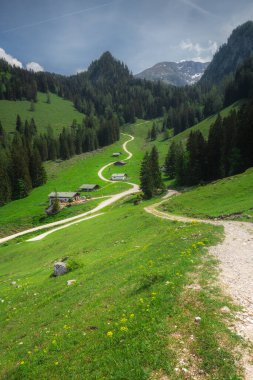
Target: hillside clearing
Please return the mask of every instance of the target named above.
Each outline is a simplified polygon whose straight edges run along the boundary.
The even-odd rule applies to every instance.
[[[46,132],[49,125],[53,128],[55,135],[58,135],[64,127],[69,127],[75,118],[79,124],[83,121],[84,115],[77,111],[74,107],[73,103],[67,100],[65,100],[54,94],[50,94],[51,103],[47,104],[47,94],[38,92],[38,101],[34,104],[35,110],[30,112],[30,101],[18,101],[0,100],[0,119],[4,129],[8,132],[15,132],[17,114],[19,114],[23,122],[27,119],[29,122],[31,118],[34,118],[39,133]]]
[[[253,220],[253,198],[252,194],[253,176],[253,169],[251,168],[244,173],[213,182],[209,184],[190,189],[179,196],[170,200],[167,204],[163,204],[162,208],[167,211],[176,214],[199,218],[220,219],[227,219],[252,222]]]

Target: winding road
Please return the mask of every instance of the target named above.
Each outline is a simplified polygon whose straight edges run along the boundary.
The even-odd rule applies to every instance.
[[[94,214],[122,198],[129,195],[139,192],[139,186],[136,184],[128,182],[124,182],[132,186],[131,188],[127,190],[117,194],[113,195],[102,202],[97,206],[93,209],[89,211],[70,218],[66,218],[56,222],[46,224],[26,230],[20,232],[15,234],[10,235],[0,239],[0,244],[14,239],[21,236],[41,230],[46,229],[50,229],[51,227],[62,226],[58,228],[54,228],[42,234],[35,236],[27,241],[37,241],[42,239],[50,234],[59,230],[70,226],[86,220],[91,218],[87,218],[88,215]],[[128,155],[123,161],[129,160],[133,156],[131,152],[127,148],[128,143],[134,140],[134,138],[132,135],[122,134],[130,138],[124,143],[122,147]],[[103,181],[108,182],[114,182],[105,178],[102,173],[107,167],[114,164],[114,161],[104,166],[99,170],[98,175]],[[102,215],[102,213],[92,216],[94,217]]]
[[[224,228],[224,240],[219,244],[210,248],[209,252],[216,257],[219,261],[220,276],[219,276],[224,292],[232,298],[234,302],[244,307],[243,311],[236,313],[236,319],[235,328],[238,334],[242,336],[252,344],[253,342],[253,227],[252,223],[229,221],[217,221],[202,219],[204,220],[170,214],[156,209],[165,202],[170,197],[179,195],[180,193],[171,189],[161,202],[145,207],[145,211],[157,217],[164,219],[182,222],[196,222],[217,225],[222,225]],[[253,358],[246,352],[243,358],[243,363],[245,370],[245,380],[253,380],[253,366],[252,362]]]
[[[179,195],[178,191],[169,190],[161,202],[145,207],[145,211],[159,218],[183,222],[189,222],[196,221],[200,223],[205,223],[224,226],[225,239],[219,244],[210,248],[210,253],[217,257],[220,263],[220,280],[224,286],[224,290],[238,303],[244,307],[243,312],[237,313],[236,331],[251,342],[253,341],[253,225],[250,223],[227,221],[221,221],[203,220],[169,214],[156,209],[170,197]],[[112,204],[125,196],[139,192],[139,185],[127,182],[132,188],[111,196],[103,201],[92,210],[76,216],[40,226],[23,231],[0,239],[0,244],[16,238],[17,237],[44,229],[49,230],[28,240],[29,241],[35,241],[40,240],[52,233],[89,219],[99,217],[105,213],[97,213],[104,208]],[[253,366],[248,357],[244,357],[245,377],[246,380],[253,380]],[[130,138],[121,146],[128,155],[123,161],[130,160],[133,155],[127,148],[127,144],[135,139],[133,136],[124,134]],[[98,172],[98,176],[105,182],[114,182],[104,177],[103,173],[105,169],[114,164],[114,160],[102,167]]]

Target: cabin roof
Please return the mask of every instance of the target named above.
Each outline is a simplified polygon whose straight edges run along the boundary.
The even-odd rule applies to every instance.
[[[63,198],[72,198],[77,195],[79,194],[76,192],[51,192],[48,197],[51,198],[56,198],[54,197]]]
[[[80,189],[93,189],[99,185],[96,184],[84,184],[80,186]]]
[[[120,165],[124,165],[127,163],[123,161],[117,161],[113,163],[115,164],[113,165],[118,165],[116,164]]]
[[[124,173],[115,173],[117,174],[112,174],[112,177],[123,177],[127,175]]]

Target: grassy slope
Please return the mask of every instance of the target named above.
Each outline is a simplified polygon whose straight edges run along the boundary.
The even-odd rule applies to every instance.
[[[185,143],[187,138],[191,131],[200,130],[206,138],[210,127],[212,123],[213,124],[217,116],[218,115],[214,115],[209,117],[201,122],[179,134],[169,139],[165,140],[163,138],[163,134],[159,134],[156,140],[149,142],[146,138],[148,131],[152,127],[153,121],[144,122],[140,120],[136,124],[124,126],[123,129],[126,133],[129,133],[135,136],[135,141],[131,145],[132,152],[134,153],[134,157],[125,168],[124,170],[132,176],[137,183],[139,180],[140,163],[146,150],[150,150],[154,144],[158,149],[160,157],[160,164],[163,165],[165,157],[168,151],[170,144],[174,141],[178,142],[181,141]],[[225,117],[230,113],[232,109],[238,109],[240,102],[237,102],[232,105],[226,108],[220,112],[221,116]]]
[[[76,191],[83,183],[95,183],[100,185],[101,189],[93,193],[94,196],[100,196],[114,194],[129,188],[129,185],[122,183],[106,183],[99,179],[96,172],[106,163],[113,161],[111,156],[114,151],[120,150],[122,142],[127,138],[125,136],[121,141],[100,151],[81,155],[75,157],[70,160],[59,163],[51,162],[46,163],[46,167],[48,175],[48,182],[44,185],[33,190],[27,198],[11,202],[0,208],[0,236],[4,236],[10,233],[21,229],[22,230],[41,223],[51,222],[52,218],[45,219],[44,209],[48,206],[48,194],[52,191]],[[72,207],[59,215],[63,217],[70,215],[78,209],[78,213],[86,211],[87,205]],[[123,159],[126,155],[122,154]]]
[[[205,138],[209,137],[208,136],[210,126],[214,123],[217,117],[217,115],[212,115],[201,122],[177,135],[177,136],[173,137],[174,142],[178,142],[183,141],[181,142],[186,143],[187,138],[191,131],[193,131],[200,130]],[[242,103],[242,101],[238,101],[223,109],[219,114],[223,117],[227,117],[229,114],[233,109],[238,110],[238,109]]]
[[[110,208],[105,215],[58,232],[39,242],[29,243],[23,241],[18,244],[13,242],[0,247],[1,299],[0,308],[1,352],[5,352],[0,361],[0,378],[9,380],[16,379],[108,379],[142,380],[162,378],[155,375],[168,373],[170,380],[182,378],[174,370],[183,351],[176,334],[190,353],[190,359],[187,351],[184,367],[191,368],[190,361],[195,360],[197,365],[213,379],[238,379],[231,351],[236,341],[224,324],[224,317],[218,313],[224,301],[219,294],[210,290],[202,277],[203,290],[199,292],[185,294],[184,286],[190,281],[188,277],[201,263],[205,245],[212,244],[218,239],[221,230],[217,227],[197,224],[185,224],[161,220],[143,212],[143,205],[134,206],[128,201]],[[50,278],[54,261],[66,256],[80,264],[76,270],[59,278]],[[197,314],[202,316],[202,324],[196,324],[193,319]],[[76,285],[66,286],[68,279],[77,279]],[[202,272],[211,276],[206,266]],[[113,333],[112,337],[106,336],[109,331]]]
[[[9,203],[5,206],[0,208],[0,236],[4,236],[11,232],[37,225],[41,223],[50,222],[52,218],[45,220],[44,210],[47,205],[47,197],[50,192],[55,190],[60,191],[74,191],[83,183],[97,183],[103,187],[100,191],[96,192],[96,196],[112,194],[128,188],[124,183],[112,184],[106,184],[97,178],[97,170],[110,161],[112,152],[122,150],[121,145],[128,137],[122,137],[121,141],[103,150],[102,152],[77,156],[68,161],[59,163],[52,162],[46,163],[46,167],[49,179],[46,185],[33,190],[27,198]],[[109,167],[104,173],[109,179],[111,174],[117,172],[126,172],[129,176],[129,180],[139,184],[140,163],[146,150],[150,150],[154,144],[159,150],[161,166],[163,164],[169,145],[173,139],[177,140],[181,138],[184,141],[190,130],[198,128],[206,132],[215,119],[215,115],[186,131],[169,140],[163,140],[160,134],[156,141],[151,142],[146,140],[147,132],[152,126],[153,121],[138,121],[136,124],[123,127],[124,132],[133,134],[136,138],[131,144],[132,159],[128,161],[127,165],[121,168]],[[61,213],[61,217],[74,214],[78,208],[72,209]],[[237,104],[225,109],[220,113],[224,116],[228,114],[232,108],[237,106]],[[77,212],[82,212],[83,208],[80,206]],[[64,100],[59,98],[61,103]],[[83,206],[85,211],[87,206]],[[121,158],[126,156],[124,153]]]
[[[198,187],[168,201],[167,204],[163,204],[163,208],[170,212],[191,216],[213,218],[220,216],[238,220],[253,221],[253,197],[252,193],[253,181],[253,170],[252,168],[241,174],[223,179],[204,186]]]
[[[83,119],[84,115],[78,112],[74,107],[72,102],[65,100],[51,93],[51,104],[47,104],[46,99],[46,94],[38,93],[38,101],[35,105],[35,112],[30,112],[30,102],[26,101],[16,101],[0,100],[0,119],[6,131],[11,132],[15,130],[15,126],[17,114],[21,116],[22,121],[34,118],[39,131],[44,132],[50,124],[56,133],[59,133],[63,127],[68,127],[75,118],[80,123]]]

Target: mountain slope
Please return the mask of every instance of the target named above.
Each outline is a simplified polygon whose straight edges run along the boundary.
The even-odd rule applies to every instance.
[[[48,126],[51,125],[56,135],[61,131],[63,127],[69,127],[75,118],[79,124],[83,121],[84,115],[77,111],[74,107],[72,102],[63,99],[53,94],[50,95],[51,104],[47,104],[47,95],[39,92],[37,96],[38,102],[34,104],[35,111],[30,111],[30,101],[20,101],[0,100],[0,119],[3,126],[7,132],[12,132],[15,130],[17,113],[21,116],[22,121],[29,120],[33,117],[39,132],[46,132]]]
[[[160,80],[168,84],[171,84],[177,86],[181,86],[193,84],[199,80],[203,74],[209,63],[205,63],[190,61],[183,61],[181,62],[164,62],[158,63],[152,67],[147,69],[140,73],[135,75],[136,78],[144,79],[154,81]]]
[[[237,27],[232,33],[228,39],[227,43],[221,46],[217,53],[214,56],[212,61],[205,72],[201,79],[200,83],[209,82],[216,84],[222,81],[225,76],[234,73],[240,64],[248,58],[253,54],[253,21],[249,21]]]

